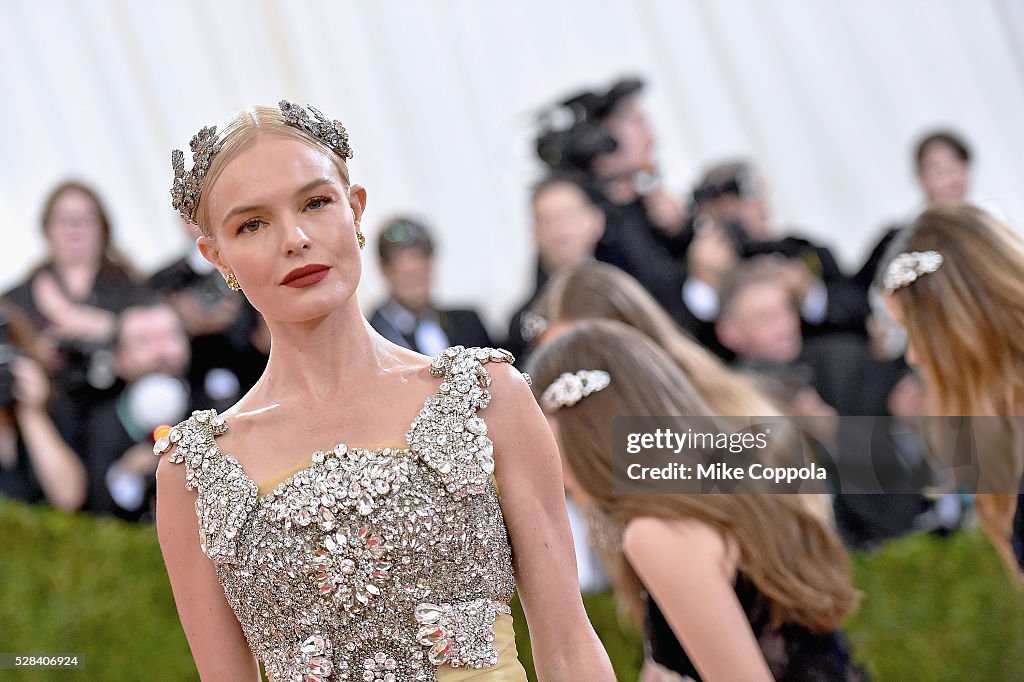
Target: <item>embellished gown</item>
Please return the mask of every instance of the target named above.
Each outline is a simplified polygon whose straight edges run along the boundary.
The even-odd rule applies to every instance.
[[[156,443],[155,453],[171,452],[169,460],[186,466],[186,487],[195,491],[201,550],[215,563],[217,577],[253,652],[275,682],[526,680],[517,658],[508,604],[515,590],[511,550],[494,480],[493,448],[485,422],[475,413],[489,403],[487,361],[513,362],[507,351],[456,346],[434,357],[429,371],[443,380],[409,427],[404,447],[367,450],[341,445],[312,455],[312,462],[263,495],[233,456],[221,452],[214,437],[227,431],[226,421],[214,411],[197,411]]]

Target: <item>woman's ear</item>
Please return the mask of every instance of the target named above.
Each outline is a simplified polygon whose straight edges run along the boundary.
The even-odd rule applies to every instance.
[[[212,264],[225,276],[232,270],[224,261],[218,245],[215,239],[205,236],[199,236],[196,242],[198,248],[203,257]]]
[[[353,213],[355,226],[358,228],[360,224],[362,215],[366,205],[366,190],[360,185],[354,184],[350,186],[348,194],[348,200]]]

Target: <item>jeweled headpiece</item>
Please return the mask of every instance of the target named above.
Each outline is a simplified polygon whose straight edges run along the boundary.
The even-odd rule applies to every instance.
[[[610,376],[607,372],[600,370],[580,370],[574,373],[562,373],[543,393],[540,400],[541,407],[548,412],[553,412],[563,407],[573,406],[585,397],[607,388],[610,384]]]
[[[891,293],[914,282],[923,275],[936,272],[943,263],[943,256],[936,251],[930,251],[918,252],[901,252],[888,263],[883,278],[883,286],[886,291]]]
[[[174,176],[171,192],[173,206],[188,223],[197,224],[195,214],[207,174],[213,159],[223,146],[218,138],[216,125],[201,129],[190,141],[193,164],[190,171],[185,172],[184,153],[180,150],[173,150],[171,159]],[[282,99],[278,104],[284,119],[289,124],[300,129],[329,148],[344,159],[351,159],[353,155],[346,129],[339,121],[327,119],[320,111],[312,107],[304,108]]]

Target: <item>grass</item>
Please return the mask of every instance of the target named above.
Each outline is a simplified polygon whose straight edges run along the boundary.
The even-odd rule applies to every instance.
[[[0,653],[77,653],[84,657],[85,669],[57,671],[40,670],[0,671],[0,679],[30,682],[56,680],[145,680],[190,681],[198,679],[176,612],[154,529],[0,501]],[[865,596],[859,609],[846,624],[857,658],[868,666],[877,680],[1024,680],[1024,591],[1012,584],[996,552],[979,532],[965,532],[943,539],[920,535],[893,542],[873,554],[854,557],[854,580]],[[586,597],[587,610],[623,682],[635,681],[642,657],[639,634],[621,626],[610,595]],[[528,636],[521,609],[514,604],[519,655],[534,680]]]

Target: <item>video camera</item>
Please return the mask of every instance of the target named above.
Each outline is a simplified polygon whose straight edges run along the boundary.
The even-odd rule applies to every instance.
[[[541,130],[536,140],[536,150],[539,158],[553,170],[581,172],[589,176],[594,159],[603,154],[614,152],[619,144],[601,125],[602,120],[608,116],[624,98],[634,95],[644,87],[640,79],[630,78],[620,80],[604,92],[584,91],[542,111],[539,119]]]

